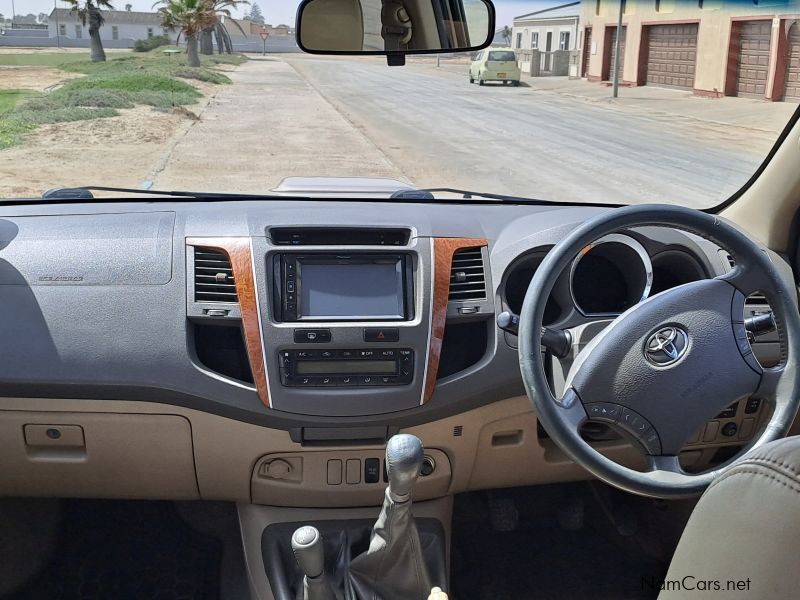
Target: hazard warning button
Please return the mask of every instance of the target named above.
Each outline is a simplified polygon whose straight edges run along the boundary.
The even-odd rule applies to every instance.
[[[399,342],[399,328],[364,328],[364,342]]]

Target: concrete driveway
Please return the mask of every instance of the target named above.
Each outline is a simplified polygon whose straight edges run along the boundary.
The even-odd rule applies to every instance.
[[[235,84],[219,92],[196,124],[153,175],[155,188],[264,192],[287,175],[355,175],[393,177],[426,187],[448,186],[566,201],[630,202],[663,201],[704,207],[719,202],[739,188],[752,174],[770,147],[775,133],[701,119],[614,103],[588,101],[579,96],[523,87],[471,86],[455,66],[438,70],[428,61],[413,62],[405,68],[390,68],[375,58],[342,58],[285,55],[247,63],[233,74]]]

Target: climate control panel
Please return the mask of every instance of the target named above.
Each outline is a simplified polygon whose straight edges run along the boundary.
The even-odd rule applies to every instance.
[[[285,350],[280,352],[280,363],[281,383],[286,386],[295,387],[345,387],[406,385],[412,383],[414,370],[414,352],[410,349],[383,348],[369,349],[329,349],[323,350]]]

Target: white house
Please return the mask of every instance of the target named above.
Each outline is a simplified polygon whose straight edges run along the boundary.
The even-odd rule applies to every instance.
[[[528,50],[533,49],[542,52],[550,52],[558,50],[573,50],[577,47],[579,30],[578,26],[580,14],[580,2],[574,2],[522,15],[514,18],[512,32],[512,47],[517,50]]]
[[[167,35],[173,40],[177,37],[177,33],[168,31],[161,26],[161,19],[159,14],[154,12],[141,12],[118,10],[103,10],[105,22],[100,29],[100,36],[104,43],[109,42],[108,47],[131,47],[134,41],[161,35]],[[84,26],[76,13],[66,9],[54,9],[49,16],[48,29],[50,38],[58,37],[65,41],[89,39],[88,23]]]

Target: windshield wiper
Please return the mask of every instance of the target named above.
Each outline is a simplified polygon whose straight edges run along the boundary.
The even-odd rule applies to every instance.
[[[70,200],[70,201],[95,198],[91,191],[101,191],[125,193],[140,195],[148,195],[167,196],[177,198],[204,199],[218,198],[222,199],[285,200],[288,196],[251,194],[240,194],[205,192],[179,191],[172,191],[100,186],[82,186],[74,188],[56,188],[49,190],[42,195],[42,199],[55,200]]]

